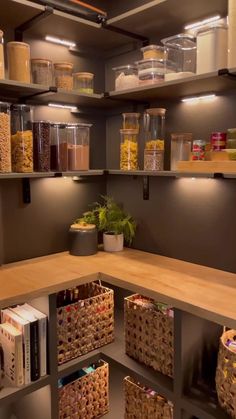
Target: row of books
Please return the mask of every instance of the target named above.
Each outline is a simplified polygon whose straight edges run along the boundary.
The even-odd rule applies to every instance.
[[[28,304],[23,304],[1,310],[0,338],[0,342],[2,350],[3,360],[3,370],[5,375],[14,386],[18,386],[27,385],[43,376],[47,375],[47,316],[43,313]]]

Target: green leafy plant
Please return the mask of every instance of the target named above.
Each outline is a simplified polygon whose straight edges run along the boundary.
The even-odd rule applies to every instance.
[[[135,235],[136,229],[136,223],[131,215],[127,214],[122,208],[122,207],[117,204],[112,197],[106,196],[101,196],[102,204],[97,202],[92,205],[92,209],[84,213],[82,217],[76,220],[77,223],[95,224],[99,232],[100,231],[109,234],[117,235],[123,233],[125,241],[130,245]]]

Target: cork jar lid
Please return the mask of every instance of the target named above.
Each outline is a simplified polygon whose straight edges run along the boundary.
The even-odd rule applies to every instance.
[[[74,230],[92,230],[96,229],[96,226],[94,224],[80,223],[75,223],[71,225],[70,228]]]

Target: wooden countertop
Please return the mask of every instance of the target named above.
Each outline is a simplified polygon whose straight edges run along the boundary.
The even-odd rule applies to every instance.
[[[95,256],[81,257],[73,257],[66,252],[6,265],[0,267],[0,307],[2,307],[32,299],[40,296],[53,293],[66,288],[93,280],[99,277],[113,284],[136,292],[140,292],[164,302],[171,303],[175,307],[203,317],[221,324],[236,328],[236,274],[226,272],[165,257],[131,249],[126,249],[122,252],[112,253],[98,252]]]

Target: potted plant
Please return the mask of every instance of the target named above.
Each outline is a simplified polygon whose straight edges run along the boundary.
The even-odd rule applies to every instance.
[[[129,245],[131,244],[136,232],[136,224],[132,216],[128,214],[116,203],[112,197],[106,196],[102,196],[102,203],[95,203],[90,211],[85,212],[82,217],[77,221],[92,224],[96,224],[98,231],[103,232],[103,238],[104,250],[110,252],[123,250],[124,241]]]

